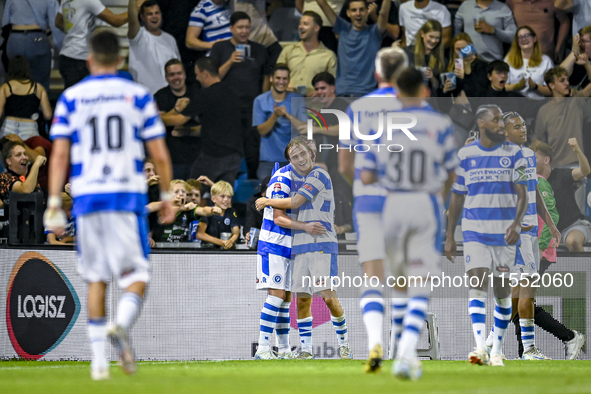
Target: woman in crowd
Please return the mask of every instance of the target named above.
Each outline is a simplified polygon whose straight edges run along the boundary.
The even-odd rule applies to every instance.
[[[460,52],[471,44],[473,49],[473,43],[470,37],[467,33],[463,32],[455,36],[452,41],[452,55],[448,67],[448,72],[453,72],[456,76],[456,86],[454,87],[449,83],[442,87],[443,96],[448,96],[452,95],[457,98],[463,90],[467,97],[479,97],[481,92],[487,89],[488,85],[488,80],[486,72],[487,63],[479,58],[475,52],[475,50],[471,50],[467,56],[464,55]],[[461,59],[461,62],[456,62],[456,59]]]
[[[421,70],[428,86],[434,91],[439,87],[439,75],[443,72],[445,67],[444,51],[442,40],[442,25],[437,21],[433,20],[429,20],[421,27],[417,33],[416,45],[405,47],[404,49],[408,56],[409,62],[409,67],[415,67]]]
[[[544,96],[551,96],[550,89],[544,84],[544,74],[554,66],[553,61],[547,56],[542,53],[541,46],[533,29],[528,26],[522,26],[517,31],[510,49],[504,60],[510,65],[510,71],[505,89],[509,91],[517,91],[526,97],[535,98],[540,98]]]
[[[585,65],[591,57],[591,26],[587,26],[579,30],[578,34],[573,39],[573,50],[564,60],[560,65],[568,71],[570,86],[575,90],[582,90],[589,84],[590,78],[585,69]]]
[[[54,23],[59,6],[59,2],[55,0],[6,0],[2,22],[2,26],[13,25],[7,44],[6,51],[9,59],[19,55],[24,56],[28,61],[31,67],[31,78],[42,85],[47,91],[49,87],[51,68],[51,46],[47,32]]]
[[[21,56],[16,56],[10,60],[7,76],[7,82],[0,87],[0,116],[5,114],[5,119],[0,132],[0,138],[8,134],[17,134],[23,141],[39,135],[37,120],[39,116],[39,108],[41,108],[44,119],[48,121],[52,119],[52,111],[46,91],[41,84],[32,81],[27,60]]]

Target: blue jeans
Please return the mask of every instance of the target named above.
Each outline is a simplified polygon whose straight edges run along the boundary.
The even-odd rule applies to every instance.
[[[41,84],[48,92],[49,88],[51,69],[51,45],[45,32],[20,32],[12,31],[9,37],[6,50],[9,60],[15,56],[20,55],[27,59],[30,69],[32,80]]]

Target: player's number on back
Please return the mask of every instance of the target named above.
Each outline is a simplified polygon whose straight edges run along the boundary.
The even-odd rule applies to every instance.
[[[422,184],[425,179],[425,166],[426,156],[424,151],[418,150],[414,150],[407,153],[404,151],[392,153],[387,168],[388,175],[392,181],[397,183],[403,181],[404,172],[407,172],[409,181],[413,184]],[[405,160],[409,160],[407,164],[405,164]]]
[[[107,142],[107,148],[110,150],[119,150],[123,148],[124,134],[123,119],[118,115],[109,115],[104,121],[103,125],[99,124],[99,119],[95,116],[92,117],[87,121],[92,130],[93,136],[93,143],[91,149],[92,154],[101,152],[100,130],[102,129],[106,130]]]

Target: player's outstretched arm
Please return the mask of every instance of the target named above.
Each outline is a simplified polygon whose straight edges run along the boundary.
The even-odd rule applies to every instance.
[[[281,199],[281,198],[270,199],[263,197],[257,199],[255,203],[257,210],[260,210],[268,206],[275,208],[282,209],[297,209],[308,200],[304,196],[300,194],[296,194],[295,196],[288,198]]]
[[[275,224],[281,227],[305,231],[311,235],[322,235],[326,232],[326,228],[319,222],[314,222],[306,223],[291,219],[283,210],[279,209],[273,209],[273,217]]]
[[[523,184],[516,184],[515,185],[518,198],[517,202],[516,211],[516,216],[513,222],[510,227],[506,231],[505,240],[508,245],[512,245],[516,244],[519,239],[521,231],[521,224],[524,216],[527,210],[528,205],[527,190],[527,186]]]
[[[542,217],[550,232],[554,241],[553,248],[557,247],[560,243],[561,235],[555,224],[555,223],[549,211],[546,206],[545,201],[542,196],[539,189],[538,185],[536,185],[536,201],[537,213]]]
[[[454,260],[456,253],[456,243],[454,237],[456,227],[463,209],[464,202],[465,196],[452,191],[451,195],[449,208],[448,213],[448,221],[444,251],[446,256],[451,262],[455,262]]]

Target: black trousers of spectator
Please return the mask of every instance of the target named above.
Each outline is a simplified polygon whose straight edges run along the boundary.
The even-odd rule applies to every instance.
[[[87,68],[86,61],[82,60],[75,59],[60,55],[59,58],[59,71],[61,76],[64,81],[64,88],[66,89],[76,84],[90,74]]]
[[[196,179],[202,175],[209,177],[214,183],[222,180],[228,182],[233,187],[237,176],[242,158],[241,154],[237,152],[229,155],[219,156],[210,156],[203,152],[201,152],[198,156],[191,170],[191,178]]]
[[[259,161],[261,137],[256,127],[252,127],[252,107],[241,109],[241,118],[243,130],[243,147],[247,170],[248,179],[257,179],[257,173]]]

